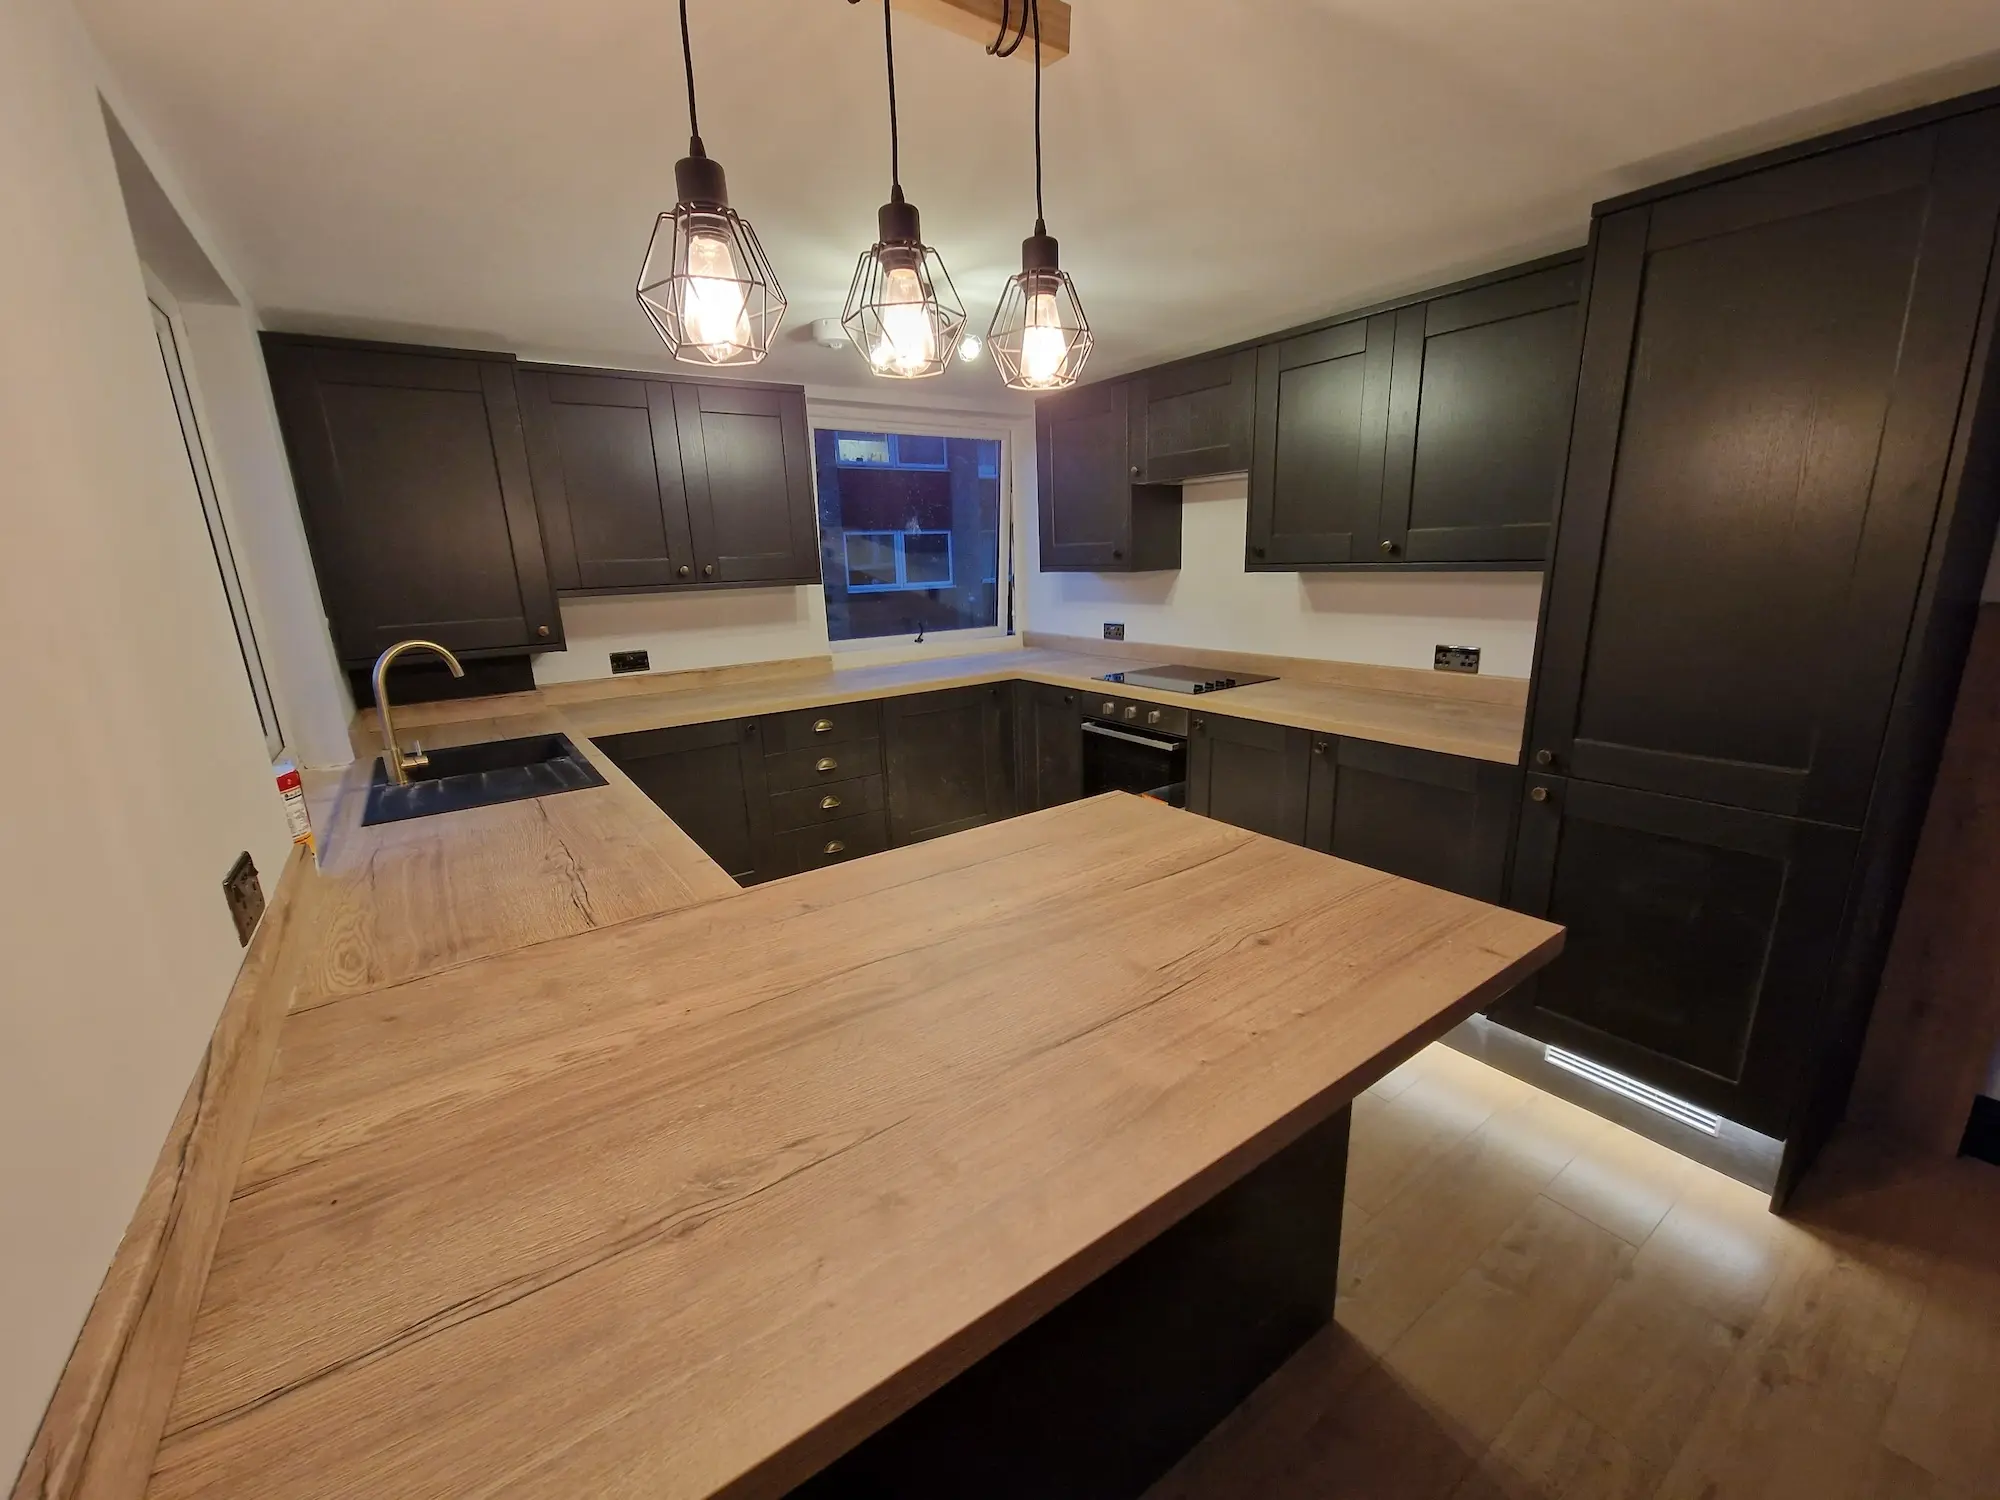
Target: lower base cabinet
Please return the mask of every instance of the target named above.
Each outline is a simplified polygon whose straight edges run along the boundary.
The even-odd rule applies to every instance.
[[[1813,1035],[1824,999],[1859,835],[1832,826],[1624,788],[1534,774],[1527,779],[1508,904],[1568,928],[1564,954],[1493,1009],[1494,1019],[1541,1040],[1575,1051],[1766,1134],[1783,1136],[1799,1085],[1804,1039]]]
[[[763,738],[757,719],[723,721],[600,737],[596,745],[707,854],[740,884],[755,884],[776,874],[771,795],[767,782]]]
[[[1301,846],[1308,842],[1308,796],[1314,735],[1308,730],[1211,714],[1196,714],[1189,720],[1187,810]]]
[[[1080,699],[1076,690],[1023,681],[1013,684],[1013,709],[1016,738],[1017,809],[1024,813],[1076,800],[1083,794],[1083,737]]]
[[[1309,845],[1353,862],[1495,904],[1504,898],[1511,835],[1521,775],[1519,767],[1353,738],[1314,742],[1313,832]]]
[[[915,694],[883,700],[882,723],[890,845],[900,846],[956,832],[1010,816],[1015,811],[1011,683],[998,683]]]

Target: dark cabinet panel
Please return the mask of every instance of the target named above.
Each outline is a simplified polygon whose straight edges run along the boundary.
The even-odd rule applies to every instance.
[[[1388,312],[1264,346],[1258,353],[1254,444],[1249,487],[1247,569],[1282,569],[1383,560],[1376,546],[1382,505],[1395,315]]]
[[[990,684],[885,699],[882,708],[890,841],[900,846],[1006,818],[1013,810],[1013,748],[1009,684]]]
[[[1580,260],[1404,307],[1396,315],[1385,489],[1378,553],[1412,563],[1539,566],[1544,562],[1565,457],[1576,377],[1582,268]]]
[[[560,623],[540,532],[510,359],[265,335],[264,351],[337,656],[350,665],[365,664],[398,640],[422,636],[464,653],[520,652],[562,645]]]
[[[882,813],[885,808],[884,780],[880,774],[873,774],[850,780],[772,793],[773,824],[781,832],[815,826],[854,817],[863,813]]]
[[[1841,923],[1857,835],[1831,826],[1645,792],[1537,775],[1528,778],[1509,904],[1567,927],[1564,955],[1495,1009],[1496,1018],[1769,1134],[1784,1135],[1824,996]]]
[[[880,704],[874,701],[859,701],[764,716],[767,751],[773,753],[822,745],[842,745],[852,741],[878,739],[881,731]]]
[[[1082,739],[1079,695],[1072,689],[1024,681],[1013,684],[1016,735],[1017,805],[1025,813],[1075,800],[1082,795]]]
[[[1576,777],[1857,827],[1865,814],[1958,419],[2000,196],[1991,119],[1975,116],[1808,157],[1600,218],[1577,410],[1539,670],[1531,750]]]
[[[1037,403],[1037,494],[1041,571],[1139,571],[1177,568],[1180,563],[1180,492],[1176,486],[1139,483],[1139,459],[1129,446],[1130,387],[1123,381],[1086,386]]]
[[[748,885],[784,872],[778,867],[761,734],[756,719],[700,724],[597,738],[598,747],[706,853],[738,882]]]
[[[728,583],[817,583],[821,576],[803,391],[678,382],[673,389],[678,433],[687,481],[687,503],[699,582]]]
[[[1314,748],[1315,795],[1309,844],[1341,858],[1489,902],[1501,901],[1506,883],[1509,845],[1521,772],[1517,767],[1365,740],[1316,738]],[[1329,788],[1323,796],[1316,792],[1322,779]]]
[[[534,368],[518,373],[536,496],[558,589],[607,590],[663,587],[694,581],[695,565],[671,383]]]
[[[1130,378],[1129,410],[1131,464],[1137,466],[1136,478],[1149,483],[1179,483],[1190,478],[1246,471],[1250,462],[1257,352],[1247,350],[1151,371]]]
[[[1305,729],[1199,713],[1190,720],[1187,808],[1191,811],[1296,844],[1306,844],[1308,828],[1308,792],[1314,736]]]
[[[884,765],[882,743],[875,739],[807,747],[768,755],[767,774],[773,792],[818,786],[881,773]],[[779,747],[767,746],[774,752]]]
[[[888,829],[884,814],[880,810],[837,820],[814,827],[796,829],[778,836],[783,874],[800,873],[881,852],[888,847]]]

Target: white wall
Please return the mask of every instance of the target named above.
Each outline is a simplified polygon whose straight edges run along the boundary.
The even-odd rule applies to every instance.
[[[1540,573],[1411,574],[1391,577],[1336,573],[1246,573],[1243,568],[1248,479],[1238,477],[1184,486],[1182,564],[1178,571],[1130,575],[1025,572],[1028,630],[1098,638],[1104,622],[1123,622],[1132,641],[1428,669],[1437,643],[1481,647],[1483,674],[1527,677],[1531,671],[1541,580]],[[1032,494],[1021,500],[1023,531],[1034,530]]]
[[[290,847],[166,389],[94,86],[97,60],[67,0],[10,0],[0,7],[0,176],[17,208],[0,240],[0,284],[11,289],[0,355],[0,495],[7,547],[0,549],[0,697],[8,707],[0,770],[9,789],[0,826],[0,1235],[0,1471],[10,1472],[26,1447],[209,1036],[241,955],[218,887],[236,853],[247,848],[272,882]]]

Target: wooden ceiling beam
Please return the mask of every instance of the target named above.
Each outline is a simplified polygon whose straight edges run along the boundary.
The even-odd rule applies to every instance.
[[[1001,25],[1003,5],[1009,10],[1009,37],[1021,21],[1025,0],[890,0],[896,10],[945,28],[987,46],[992,45]],[[1045,65],[1059,61],[1070,53],[1071,7],[1067,0],[1039,0],[1042,56]],[[1034,48],[1032,37],[1024,40],[1013,58],[1032,60]]]

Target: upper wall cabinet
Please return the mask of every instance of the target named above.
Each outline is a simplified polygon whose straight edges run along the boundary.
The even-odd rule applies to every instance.
[[[556,586],[565,590],[607,591],[727,584],[810,583],[820,578],[803,393],[796,389],[663,379],[549,366],[525,366],[519,374],[531,457]]]
[[[365,664],[398,640],[424,636],[463,654],[488,655],[562,646],[561,624],[542,544],[510,357],[266,334],[263,347],[336,652],[347,665]]]
[[[1081,387],[1043,400],[1036,405],[1040,570],[1114,572],[1172,569],[1180,566],[1180,492],[1176,486],[1140,482],[1141,460],[1132,446],[1131,385],[1123,380]]]
[[[1130,450],[1133,479],[1148,483],[1178,483],[1192,478],[1246,471],[1250,464],[1257,352],[1244,351],[1183,363],[1134,376],[1129,383]]]
[[[1581,261],[1573,258],[1489,278],[1393,309],[1268,344],[1259,350],[1246,564],[1251,571],[1326,568],[1540,568],[1561,478],[1576,377]]]

